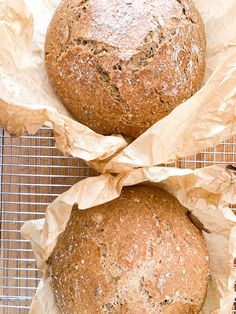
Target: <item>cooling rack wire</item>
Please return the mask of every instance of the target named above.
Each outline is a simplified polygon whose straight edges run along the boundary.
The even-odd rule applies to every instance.
[[[0,191],[0,271],[0,313],[5,314],[18,314],[28,313],[30,304],[39,282],[40,274],[37,269],[35,261],[28,241],[22,238],[19,229],[25,220],[43,218],[47,205],[53,201],[56,197],[68,189],[77,182],[87,177],[96,175],[96,172],[88,168],[85,163],[75,158],[69,157],[65,157],[55,148],[52,130],[47,128],[43,128],[34,136],[23,136],[19,138],[11,138],[4,130],[0,129],[0,174],[1,178]],[[236,166],[236,137],[227,141],[220,145],[189,158],[178,161],[172,166],[195,169],[216,164],[231,164]]]

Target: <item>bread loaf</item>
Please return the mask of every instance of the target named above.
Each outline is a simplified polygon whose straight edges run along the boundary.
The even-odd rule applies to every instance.
[[[205,54],[206,46],[204,26],[199,13],[191,0],[152,0],[148,1],[140,0],[64,0],[57,10],[51,22],[46,36],[45,53],[46,66],[50,81],[62,102],[71,112],[77,120],[99,133],[106,135],[119,134],[133,138],[137,137],[156,122],[166,116],[179,104],[190,97],[201,87],[205,69]]]
[[[186,210],[171,195],[164,191],[154,187],[137,186],[124,189],[120,198],[105,204],[83,211],[77,209],[73,210],[70,220],[64,232],[59,237],[53,252],[48,261],[51,270],[52,282],[57,302],[63,314],[125,313],[132,314],[170,314],[199,313],[206,295],[209,270],[209,260],[205,243],[201,231],[195,227],[186,214]]]

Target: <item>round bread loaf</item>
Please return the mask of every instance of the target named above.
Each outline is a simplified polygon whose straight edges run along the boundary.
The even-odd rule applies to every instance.
[[[71,218],[64,232],[59,237],[53,252],[48,261],[51,267],[52,283],[58,305],[64,314],[123,313],[134,314],[170,314],[199,313],[206,295],[209,270],[209,259],[203,236],[200,230],[195,227],[186,214],[186,210],[171,195],[164,191],[153,187],[138,186],[124,189],[120,197],[114,201],[83,211],[76,209],[72,211]]]
[[[50,24],[46,38],[45,51],[46,66],[50,81],[62,102],[71,112],[77,120],[99,133],[106,135],[119,134],[133,138],[137,137],[156,122],[166,116],[179,104],[193,95],[201,86],[205,70],[205,59],[206,43],[203,23],[199,13],[191,0],[104,0],[64,0],[57,10]]]

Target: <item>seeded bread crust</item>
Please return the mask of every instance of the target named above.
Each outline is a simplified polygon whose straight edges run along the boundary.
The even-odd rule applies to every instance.
[[[71,218],[64,233],[59,236],[55,249],[49,259],[48,264],[51,268],[52,284],[57,302],[63,314],[115,313],[120,314],[194,314],[199,313],[206,295],[209,270],[209,258],[202,233],[194,226],[186,214],[186,210],[168,193],[155,187],[137,186],[124,189],[120,198],[105,204],[83,211],[76,209],[72,211]]]
[[[132,138],[136,138],[156,122],[166,116],[179,104],[190,97],[201,87],[205,70],[206,41],[203,23],[199,13],[191,0],[132,0],[128,1],[120,0],[64,0],[58,8],[52,20],[47,33],[45,47],[45,57],[47,70],[51,83],[62,102],[71,112],[77,120],[99,133],[106,135],[115,134],[121,134]]]

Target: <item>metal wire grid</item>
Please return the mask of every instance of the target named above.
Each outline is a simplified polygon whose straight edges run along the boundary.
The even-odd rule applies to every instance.
[[[75,158],[69,157],[65,157],[55,148],[53,135],[51,129],[42,129],[34,136],[27,137],[13,138],[0,129],[0,174],[1,178],[0,191],[0,204],[1,208],[0,227],[0,313],[7,314],[28,313],[31,301],[39,281],[40,276],[28,241],[22,238],[19,230],[24,221],[31,219],[43,218],[45,212],[46,206],[50,203],[59,195],[80,180],[96,174],[93,170],[89,169],[83,162]],[[194,169],[219,163],[231,164],[236,166],[236,138],[205,151],[190,158],[177,161],[174,166]]]
[[[75,158],[65,158],[54,146],[54,141],[51,130],[47,129],[42,129],[36,136],[16,138],[12,138],[2,130],[0,132],[0,173],[1,177],[0,194],[1,200],[0,204],[1,208],[1,236],[0,240],[1,244],[0,267],[0,313],[28,313],[30,303],[35,292],[40,276],[28,241],[22,238],[19,230],[24,221],[31,219],[35,219],[44,217],[44,213],[47,205],[53,201],[56,197],[68,189],[74,184],[80,180],[97,173],[91,170],[82,162]]]

